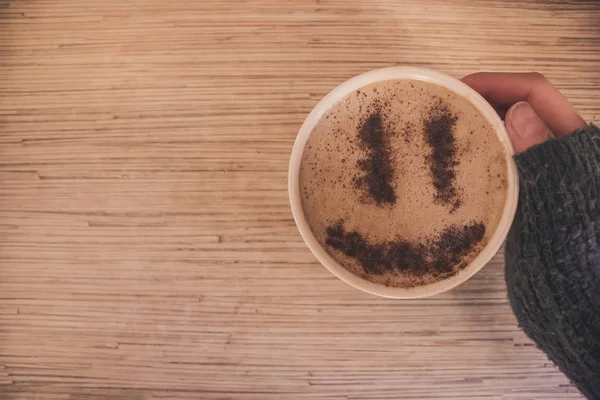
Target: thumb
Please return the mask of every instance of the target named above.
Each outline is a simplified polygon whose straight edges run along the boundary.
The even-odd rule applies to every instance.
[[[543,142],[547,140],[551,137],[551,132],[545,124],[527,102],[518,102],[511,107],[508,111],[505,118],[505,124],[516,153],[522,152],[535,145]]]

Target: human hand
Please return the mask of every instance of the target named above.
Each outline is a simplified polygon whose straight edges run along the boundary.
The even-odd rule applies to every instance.
[[[586,123],[567,100],[552,84],[547,78],[538,73],[493,73],[484,72],[468,75],[461,80],[482,95],[496,110],[505,123],[516,153],[522,152],[530,147],[543,142],[553,137],[559,137],[567,135],[578,129],[587,127]]]

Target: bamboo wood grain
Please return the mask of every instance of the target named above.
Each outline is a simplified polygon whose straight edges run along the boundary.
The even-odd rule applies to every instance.
[[[330,399],[581,399],[580,395],[518,329],[504,292],[502,253],[472,280],[452,292],[426,300],[396,301],[373,298],[344,285],[316,262],[303,243],[292,220],[286,190],[288,157],[297,131],[307,113],[326,92],[353,75],[378,67],[407,64],[431,67],[458,77],[478,70],[540,71],[553,80],[589,121],[600,122],[600,5],[594,1],[572,1],[311,0],[86,0],[0,0],[0,400],[62,399]]]

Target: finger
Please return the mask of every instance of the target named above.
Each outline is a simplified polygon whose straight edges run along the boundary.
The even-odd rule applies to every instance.
[[[550,138],[550,130],[535,112],[531,106],[526,102],[519,102],[508,110],[505,121],[506,127],[512,141],[515,152],[520,153],[535,145],[542,143]]]
[[[496,104],[492,102],[490,102],[491,105],[503,121],[509,108],[509,107],[504,106]]]
[[[478,92],[489,101],[501,106],[511,106],[520,101],[526,101],[545,124],[556,136],[563,136],[571,133],[577,129],[585,128],[587,125],[564,96],[542,75],[537,73],[484,73],[471,74],[463,78],[463,82],[470,86]]]

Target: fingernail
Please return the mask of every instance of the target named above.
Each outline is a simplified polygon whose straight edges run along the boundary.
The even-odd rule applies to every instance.
[[[519,102],[512,106],[506,116],[507,128],[510,134],[524,140],[533,138],[534,137],[540,137],[547,138],[549,133],[548,129],[544,123],[527,102]]]

